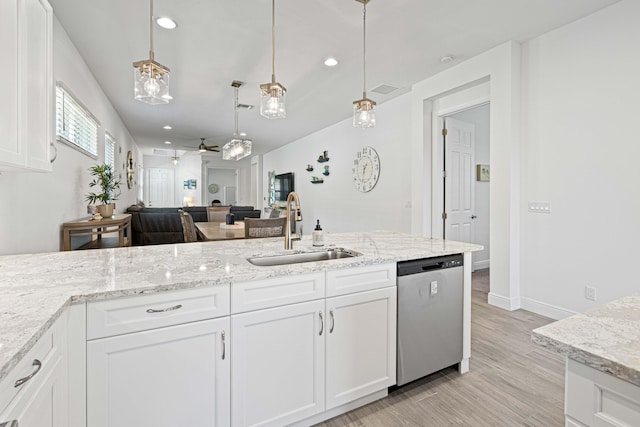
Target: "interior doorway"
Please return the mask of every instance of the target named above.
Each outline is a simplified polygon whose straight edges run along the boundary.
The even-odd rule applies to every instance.
[[[148,184],[146,194],[145,205],[149,207],[171,207],[175,206],[174,196],[175,182],[175,173],[173,169],[157,168],[149,168],[147,171],[147,180]]]
[[[484,250],[472,253],[473,271],[490,268],[490,211],[489,207],[490,195],[489,185],[490,181],[490,137],[489,132],[490,110],[488,101],[459,111],[446,113],[441,116],[442,128],[447,128],[447,136],[443,137],[442,164],[446,173],[445,183],[442,187],[442,195],[444,210],[447,214],[442,226],[442,234],[448,239],[474,243],[484,246]]]

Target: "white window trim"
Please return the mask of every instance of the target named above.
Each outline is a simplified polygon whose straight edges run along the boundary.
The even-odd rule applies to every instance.
[[[56,86],[61,88],[70,95],[77,104],[84,109],[85,113],[95,122],[98,130],[97,134],[99,134],[99,130],[101,127],[101,123],[67,86],[61,81],[57,81]],[[82,153],[95,160],[99,159],[98,158],[98,154],[95,155],[74,143],[68,140],[63,136],[57,134],[57,129],[56,131],[56,140]],[[56,108],[56,123],[57,121],[57,115],[58,113]],[[96,149],[98,146],[98,140],[96,140]]]

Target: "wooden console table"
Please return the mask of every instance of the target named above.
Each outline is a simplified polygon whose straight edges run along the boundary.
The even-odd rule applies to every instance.
[[[88,249],[107,248],[131,246],[131,214],[117,214],[111,218],[104,218],[100,220],[78,220],[65,223],[62,224],[62,251],[68,251],[72,250],[71,243],[71,238],[81,236],[92,236],[90,241],[74,249]],[[117,233],[117,237],[103,237],[104,234],[109,234],[111,233]]]

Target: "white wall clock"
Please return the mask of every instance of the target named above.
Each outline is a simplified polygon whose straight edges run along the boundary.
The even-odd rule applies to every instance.
[[[208,189],[209,193],[214,194],[218,192],[219,190],[219,188],[217,184],[210,184],[208,187]]]
[[[356,154],[352,171],[355,187],[361,192],[369,192],[374,188],[378,181],[380,170],[380,160],[377,152],[371,146],[365,146]]]

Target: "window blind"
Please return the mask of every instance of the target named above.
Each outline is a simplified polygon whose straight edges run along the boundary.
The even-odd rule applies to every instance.
[[[113,173],[115,173],[115,148],[116,142],[113,136],[107,132],[105,132],[105,163],[111,165]]]
[[[56,132],[58,139],[76,148],[97,160],[98,127],[101,125],[90,112],[62,85],[59,82],[56,87]]]

